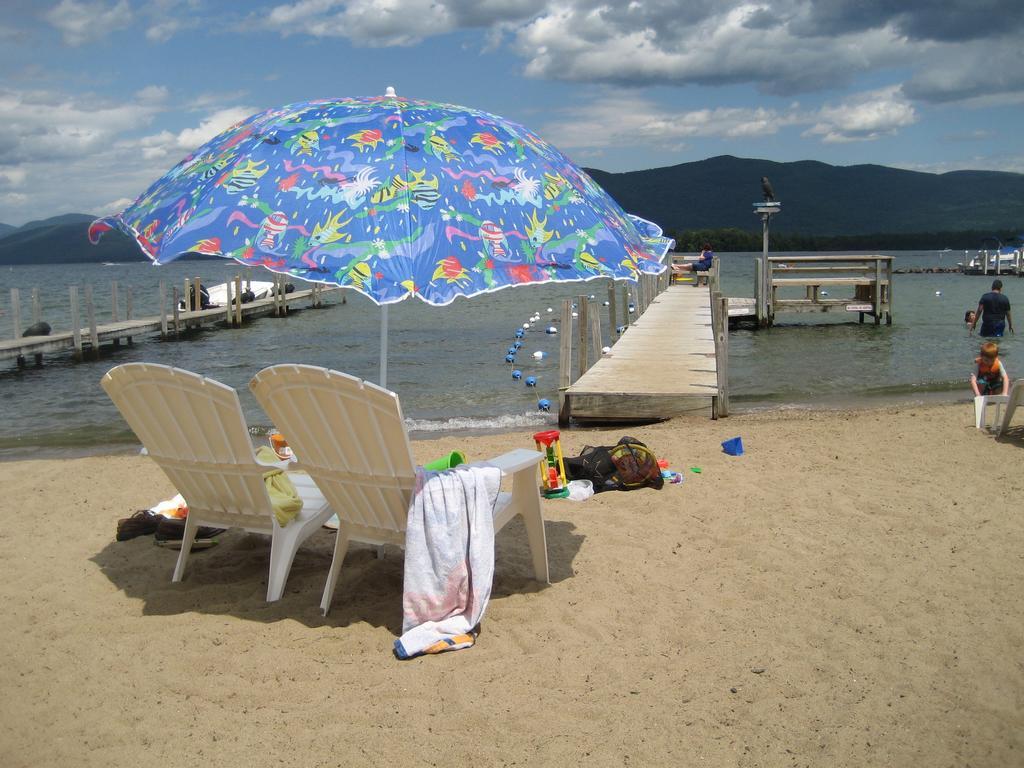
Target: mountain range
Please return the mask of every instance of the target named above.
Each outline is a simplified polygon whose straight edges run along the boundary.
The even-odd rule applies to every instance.
[[[619,173],[586,169],[626,210],[656,222],[670,235],[684,230],[733,228],[760,232],[760,220],[752,211],[752,204],[761,201],[761,176],[768,176],[782,207],[772,221],[773,232],[820,236],[946,232],[973,230],[983,232],[1024,231],[1024,174],[987,171],[956,171],[937,175],[876,165],[834,166],[815,161],[781,162],[723,156],[667,167]],[[0,223],[0,265],[12,264],[141,261],[147,259],[129,237],[115,231],[106,233],[96,247],[89,243],[86,232],[93,215],[71,213],[14,227]]]

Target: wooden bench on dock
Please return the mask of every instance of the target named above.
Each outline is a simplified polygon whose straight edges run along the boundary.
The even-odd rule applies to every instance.
[[[892,323],[892,269],[893,257],[877,255],[863,256],[830,255],[826,256],[770,257],[766,260],[768,273],[766,283],[770,290],[764,310],[769,325],[777,312],[823,312],[837,310],[858,312],[861,323],[868,314],[879,324],[884,317],[888,325]],[[831,297],[828,288],[855,288],[853,297]],[[780,290],[801,288],[805,291],[802,297],[780,295]]]

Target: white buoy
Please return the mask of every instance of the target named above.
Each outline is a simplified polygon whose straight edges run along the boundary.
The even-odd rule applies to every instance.
[[[537,350],[532,355],[534,359],[538,360],[542,360],[545,356],[545,352],[541,351],[542,350]]]
[[[578,317],[578,313],[574,311],[571,314],[572,319],[573,318],[577,318]]]
[[[549,313],[551,313],[553,312],[553,308],[552,307],[549,307],[545,310]]]
[[[604,346],[602,349],[602,354],[609,354],[611,351],[611,347],[609,346]]]
[[[522,325],[522,328],[527,329],[531,328],[530,327],[530,324],[527,322]]]
[[[603,306],[607,307],[608,306],[610,305],[610,302],[606,300],[606,301],[603,302]]]
[[[820,293],[821,296],[828,296],[829,294],[829,292],[825,290],[820,291]]]
[[[596,298],[595,295],[592,294],[588,296],[590,300],[594,300]]]
[[[935,295],[938,296],[942,296],[942,291],[935,291]]]
[[[548,334],[556,334],[558,333],[558,329],[554,326],[549,326],[546,330],[547,335]]]

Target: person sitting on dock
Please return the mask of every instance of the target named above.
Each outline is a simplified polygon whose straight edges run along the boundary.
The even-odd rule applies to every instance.
[[[982,344],[979,357],[975,359],[977,366],[976,372],[971,376],[971,385],[975,396],[1000,395],[1007,395],[1009,390],[1010,376],[1003,365],[998,356],[999,349],[997,343],[989,341]]]
[[[981,320],[981,326],[980,335],[986,337],[1002,337],[1007,326],[1012,334],[1014,331],[1008,297],[1002,294],[1002,281],[997,279],[992,282],[991,291],[983,295],[979,301],[975,319],[970,328],[972,334],[979,319]]]
[[[705,243],[699,256],[696,262],[686,263],[672,266],[673,272],[678,275],[686,272],[699,273],[707,273],[711,268],[715,256],[710,243]],[[695,280],[695,285],[699,285],[699,280]]]

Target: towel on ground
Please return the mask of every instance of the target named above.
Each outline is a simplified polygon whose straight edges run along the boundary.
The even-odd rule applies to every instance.
[[[302,508],[303,503],[293,483],[284,471],[278,468],[271,468],[263,475],[275,517],[282,528],[297,517]],[[257,458],[263,462],[275,462],[280,463],[280,458],[269,446],[260,446],[256,452]]]
[[[416,488],[409,511],[406,534],[403,609],[403,634],[395,643],[395,653],[401,660],[425,653],[436,653],[472,646],[491,592],[494,567],[494,541],[493,512],[498,496],[501,474],[495,466],[463,465],[443,472],[418,471]]]

